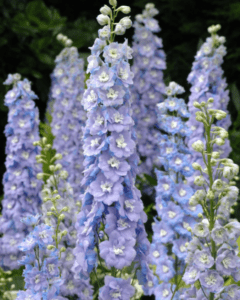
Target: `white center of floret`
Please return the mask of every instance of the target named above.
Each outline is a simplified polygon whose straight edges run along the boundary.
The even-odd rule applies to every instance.
[[[148,95],[150,99],[155,99],[155,94],[150,92],[149,91]]]
[[[99,138],[94,138],[96,139],[91,140],[91,147],[93,147],[97,145],[99,145]]]
[[[156,259],[157,258],[161,255],[160,254],[159,252],[155,250],[153,253],[153,255]]]
[[[143,58],[143,63],[144,65],[148,65],[149,63],[149,59],[147,58]]]
[[[134,204],[133,206],[132,203],[128,200],[126,200],[125,203],[126,208],[129,209],[130,209],[131,213],[132,212],[134,208]]]
[[[48,270],[50,274],[54,272],[54,269],[55,265],[53,264],[48,264]]]
[[[170,188],[169,184],[164,184],[162,185],[165,191],[169,190],[169,186]]]
[[[62,100],[61,103],[63,106],[67,107],[69,102],[66,98]]]
[[[115,115],[114,113],[114,121],[117,123],[123,123],[124,117],[125,116],[121,115],[118,111]]]
[[[106,183],[102,183],[101,186],[100,186],[103,192],[110,192],[112,188],[113,184],[109,182],[104,182]]]
[[[18,242],[14,239],[11,239],[10,241],[10,245],[13,246]]]
[[[120,93],[112,88],[110,88],[107,94],[108,99],[109,98],[115,99],[118,97],[118,93]]]
[[[149,32],[145,31],[143,33],[142,31],[141,37],[144,39],[148,37],[148,33]]]
[[[201,262],[204,264],[208,264],[209,262],[209,256],[206,254],[204,253],[200,255],[199,260]]]
[[[103,117],[100,115],[98,115],[96,120],[95,121],[95,125],[103,125],[104,123],[104,117]]]
[[[118,227],[123,228],[127,228],[128,227],[128,223],[123,220],[124,219],[119,219],[117,222]]]
[[[120,148],[125,148],[127,146],[127,142],[126,144],[123,136],[124,135],[120,135],[118,139],[116,139],[117,147]]]
[[[211,274],[205,278],[205,283],[206,281],[207,285],[211,286],[216,284],[217,280],[217,278],[212,274]]]
[[[166,154],[172,153],[173,149],[174,148],[168,147],[166,149]]]
[[[176,215],[177,214],[173,211],[168,211],[168,214],[169,218],[173,219]]]
[[[16,185],[12,185],[11,188],[11,190],[14,190],[12,191],[16,190],[17,186],[16,188]]]
[[[200,81],[198,82],[203,82],[204,80],[204,76],[202,74],[201,76],[199,76],[198,80]]]
[[[176,158],[175,163],[175,164],[180,165],[182,162],[183,161],[179,158]]]
[[[109,52],[109,56],[115,59],[116,59],[118,54],[117,49],[110,49]]]
[[[97,97],[96,93],[92,90],[91,90],[89,94],[90,95],[88,95],[86,100],[88,101],[86,102],[92,102],[96,101]]]
[[[35,277],[35,282],[37,285],[40,281],[40,278],[39,277],[41,276],[37,275]]]
[[[13,143],[17,143],[18,141],[18,137],[16,136],[14,137],[13,138],[11,142]]]
[[[111,296],[116,299],[121,297],[121,293],[118,291],[111,293]]]
[[[161,238],[162,236],[166,236],[167,235],[167,231],[166,231],[162,229],[161,228],[160,233]]]
[[[108,160],[108,164],[112,167],[114,167],[118,169],[119,167],[120,161],[118,160],[114,157],[113,157]]]
[[[74,289],[75,287],[72,281],[69,281],[67,285],[67,288],[70,290]]]
[[[98,77],[101,82],[107,82],[109,80],[109,76],[104,70]]]
[[[150,73],[152,77],[156,77],[157,76],[157,72],[154,70],[153,69]]]
[[[116,255],[120,255],[124,254],[124,251],[122,251],[126,248],[123,246],[122,246],[118,248],[117,249],[114,245],[113,250]]]
[[[68,253],[66,257],[66,261],[72,261],[74,259],[74,255],[70,253]]]
[[[69,140],[69,136],[65,134],[64,135],[63,133],[62,138],[64,141],[68,141]]]
[[[29,157],[29,153],[25,151],[22,152],[22,157],[26,159],[30,158]]]
[[[18,123],[20,127],[25,127],[23,126],[27,123],[25,122],[27,121],[20,119]]]
[[[40,238],[42,238],[43,239],[48,237],[48,235],[46,231],[46,230],[43,231],[39,233]]]
[[[180,246],[180,251],[183,252],[187,251],[186,250],[186,247],[183,245]]]
[[[166,289],[164,289],[162,293],[163,297],[165,297],[169,295],[169,291]]]
[[[195,270],[193,270],[189,273],[189,277],[194,279],[195,277],[196,279],[197,274],[197,270],[193,269]]]
[[[118,74],[121,79],[126,80],[127,80],[129,76],[127,71],[122,68],[121,67]]]
[[[144,47],[143,45],[144,52],[149,52],[151,50],[151,46],[149,45],[145,45]]]
[[[169,106],[174,107],[176,106],[176,102],[174,101],[169,101]]]
[[[172,121],[171,124],[171,128],[176,128],[178,123],[176,121]]]
[[[13,261],[17,260],[17,256],[13,255],[10,255],[10,259]]]
[[[187,192],[185,192],[187,191],[181,188],[179,191],[179,195],[181,196],[185,196]]]
[[[222,265],[223,263],[224,268],[228,269],[231,262],[231,259],[228,257],[226,257],[226,258],[222,260]]]
[[[164,265],[163,266],[162,268],[164,273],[167,273],[169,271],[169,267],[168,267]]]

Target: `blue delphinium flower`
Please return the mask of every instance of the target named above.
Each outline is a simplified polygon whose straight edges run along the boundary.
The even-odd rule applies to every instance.
[[[84,168],[83,163],[82,138],[82,128],[85,123],[86,116],[81,103],[84,89],[84,72],[83,68],[84,62],[80,58],[76,47],[65,47],[55,59],[56,65],[52,75],[51,74],[52,83],[50,95],[50,100],[52,104],[52,123],[51,121],[52,132],[55,137],[53,145],[57,152],[62,154],[62,165],[69,175],[68,180],[72,187],[73,188],[75,201],[80,200],[81,188],[80,183],[83,177],[82,172]]]
[[[88,87],[83,96],[83,102],[88,117],[84,131],[84,143],[83,147],[85,158],[84,163],[85,169],[82,184],[85,191],[83,199],[82,211],[79,213],[76,227],[78,232],[78,242],[75,251],[76,260],[73,270],[84,279],[88,278],[91,271],[95,272],[98,265],[100,272],[102,264],[106,274],[116,277],[116,271],[132,265],[134,269],[132,276],[140,269],[138,274],[141,279],[140,284],[146,284],[151,278],[151,272],[148,266],[148,255],[150,244],[147,239],[144,224],[146,217],[144,212],[139,190],[135,186],[138,158],[136,150],[135,134],[133,130],[134,123],[131,114],[129,86],[133,83],[133,77],[128,60],[131,56],[131,50],[126,41],[122,44],[113,43],[113,33],[106,29],[107,35],[102,35],[103,31],[99,30],[99,37],[94,42],[89,59],[88,71],[90,72],[90,78],[87,82]],[[121,34],[132,25],[130,20],[127,16],[121,20],[115,28],[114,33]],[[96,19],[102,24],[115,22],[107,16],[102,14]],[[116,4],[113,0],[113,17],[116,13]],[[130,8],[123,6],[118,8],[127,12]],[[112,10],[106,6],[100,9],[105,11]],[[101,292],[108,290],[105,285]],[[104,232],[99,235],[99,231]],[[119,280],[115,278],[115,283]]]
[[[2,216],[0,220],[0,226],[3,237],[0,238],[0,252],[1,258],[0,265],[5,268],[15,269],[19,267],[16,261],[21,257],[21,253],[18,248],[18,244],[25,238],[31,228],[30,225],[22,224],[19,220],[29,214],[35,214],[39,212],[41,201],[39,195],[42,182],[36,179],[36,175],[41,169],[36,163],[35,155],[39,153],[39,148],[33,145],[33,141],[39,139],[39,132],[38,128],[39,122],[39,112],[33,100],[38,98],[31,89],[30,82],[25,78],[22,82],[20,74],[10,74],[4,84],[9,85],[13,84],[13,88],[6,93],[5,100],[5,105],[9,107],[8,119],[8,123],[5,128],[5,134],[7,138],[6,151],[6,171],[3,178],[4,194],[4,198],[2,202]]]
[[[170,280],[176,283],[179,276],[182,276],[185,265],[184,261],[187,253],[185,244],[188,242],[191,235],[187,228],[195,223],[194,219],[201,210],[199,205],[195,207],[195,210],[190,210],[188,206],[189,199],[194,193],[193,189],[185,184],[185,177],[190,176],[194,171],[189,163],[190,153],[184,143],[184,138],[190,134],[190,132],[183,119],[189,117],[184,100],[177,98],[177,95],[183,93],[184,89],[174,82],[170,82],[166,90],[167,99],[158,105],[158,127],[162,133],[160,137],[160,161],[165,171],[156,170],[157,179],[156,196],[156,208],[158,215],[153,226],[153,238],[151,251],[152,263],[156,265],[156,273],[160,280],[164,282],[156,286],[154,293],[157,299],[171,299],[179,289],[178,285],[173,286],[173,283],[169,284]],[[181,114],[184,110],[184,116]]]
[[[208,28],[208,32],[211,34],[198,51],[190,73],[188,77],[188,81],[192,86],[190,90],[191,92],[188,103],[189,111],[191,115],[187,123],[190,128],[191,128],[192,132],[191,136],[187,140],[187,144],[190,149],[193,142],[200,138],[204,142],[204,125],[195,119],[195,114],[198,110],[193,106],[194,101],[198,101],[201,105],[202,102],[207,103],[207,101],[211,96],[214,100],[214,103],[208,103],[208,107],[212,109],[218,109],[227,112],[227,107],[229,100],[229,91],[225,88],[227,88],[226,80],[223,76],[223,71],[221,67],[223,62],[223,58],[226,54],[226,48],[223,44],[225,43],[225,37],[216,34],[221,27],[220,25],[213,25]],[[228,114],[226,118],[217,121],[216,125],[222,127],[227,131],[231,124],[230,115]],[[229,140],[225,140],[224,146],[221,146],[221,157],[227,157],[231,151]],[[197,152],[191,157],[191,162],[197,162],[202,161],[201,155]],[[193,184],[194,177],[189,178],[189,183]],[[219,145],[215,144],[214,148],[217,152]]]
[[[165,54],[162,48],[162,39],[156,36],[156,33],[161,30],[156,19],[152,18],[158,14],[158,10],[153,6],[155,5],[150,3],[145,6],[142,15],[136,15],[136,20],[134,24],[135,30],[133,45],[133,58],[134,62],[132,68],[134,75],[134,84],[131,89],[131,97],[133,113],[133,117],[135,122],[137,138],[137,152],[142,160],[139,165],[139,174],[145,173],[150,175],[153,174],[153,167],[157,164],[158,148],[157,136],[158,131],[155,125],[157,122],[156,104],[163,101],[163,94],[165,91],[165,85],[163,81],[163,74],[162,70],[166,69]]]
[[[22,218],[22,222],[26,225],[31,224],[34,228],[18,246],[18,248],[26,254],[19,262],[20,265],[25,265],[25,269],[23,273],[26,291],[19,291],[16,299],[19,300],[31,299],[38,300],[49,300],[54,299],[63,300],[68,298],[66,298],[59,296],[60,286],[62,282],[60,278],[59,263],[59,255],[58,250],[51,251],[47,248],[53,241],[52,237],[54,233],[53,228],[45,224],[38,225],[40,215],[31,215],[26,218]]]
[[[214,125],[215,119],[219,121],[226,117],[226,113],[221,110],[209,109],[207,103],[213,103],[213,99],[210,97],[205,105],[201,105],[196,101],[193,105],[201,112],[201,122],[203,123],[206,137],[205,144],[200,140],[193,142],[193,149],[202,155],[204,167],[196,163],[192,164],[201,174],[195,181],[201,188],[189,199],[189,205],[194,207],[198,204],[202,205],[203,215],[199,215],[200,219],[193,229],[189,228],[192,233],[192,240],[187,246],[187,255],[186,259],[187,267],[183,279],[186,283],[191,285],[191,291],[198,282],[199,290],[194,292],[191,299],[239,299],[240,289],[237,285],[224,286],[225,280],[229,278],[239,281],[239,276],[240,262],[238,246],[236,241],[240,235],[240,223],[230,218],[231,208],[237,202],[238,194],[238,190],[233,180],[237,175],[239,171],[239,167],[230,159],[220,158],[220,152],[214,151],[214,144],[218,143],[218,139],[226,139],[225,129]],[[183,294],[181,299],[187,299],[187,292]],[[197,118],[200,114],[196,114]],[[205,176],[201,175],[205,172]]]

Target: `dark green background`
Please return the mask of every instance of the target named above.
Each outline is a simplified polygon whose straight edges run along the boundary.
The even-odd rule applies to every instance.
[[[3,133],[7,118],[7,109],[3,104],[4,95],[9,88],[1,84],[7,77],[8,73],[18,73],[32,81],[32,88],[39,97],[37,104],[40,110],[40,116],[43,121],[50,84],[50,74],[54,67],[54,58],[61,51],[62,47],[56,40],[56,35],[61,32],[73,40],[74,46],[78,47],[81,56],[86,59],[89,53],[89,49],[97,35],[97,31],[100,27],[95,20],[101,6],[109,3],[101,0],[68,1],[58,0],[36,0],[32,1],[22,0],[0,0],[0,129],[0,140],[1,144],[0,151],[1,158],[0,173],[1,179],[5,169],[5,137]],[[233,124],[229,130],[231,143],[234,150],[231,156],[236,163],[240,164],[240,99],[238,91],[240,84],[240,2],[232,0],[203,0],[199,1],[193,0],[158,0],[154,2],[160,13],[157,17],[162,31],[158,34],[163,40],[164,49],[167,55],[167,69],[165,73],[165,80],[174,80],[186,88],[185,98],[187,102],[189,86],[186,80],[191,68],[197,49],[208,35],[207,27],[213,24],[222,24],[219,34],[226,37],[226,44],[228,52],[223,67],[230,89],[233,95],[228,108],[230,112]],[[132,9],[131,15],[133,21],[135,15],[141,13],[147,1],[141,0],[131,1],[118,1],[118,5],[130,5]],[[126,36],[132,43],[133,29],[128,29]],[[118,41],[123,41],[123,37],[118,37]],[[2,186],[0,186],[0,194],[2,194]]]

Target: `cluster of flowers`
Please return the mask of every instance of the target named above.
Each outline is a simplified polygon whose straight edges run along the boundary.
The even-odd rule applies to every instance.
[[[240,281],[240,262],[238,246],[236,241],[240,234],[240,223],[230,218],[231,207],[236,203],[238,196],[238,190],[233,180],[238,173],[239,169],[237,165],[230,159],[224,158],[220,158],[220,151],[214,151],[214,145],[219,137],[225,140],[228,136],[225,129],[214,125],[214,120],[221,121],[227,114],[219,110],[211,109],[207,106],[215,101],[210,97],[207,102],[194,102],[193,105],[201,112],[202,120],[206,134],[205,145],[202,140],[195,141],[192,145],[193,149],[201,154],[204,164],[204,168],[198,163],[193,163],[194,169],[200,171],[201,175],[195,178],[195,183],[200,187],[190,199],[189,204],[194,206],[198,204],[202,206],[204,216],[202,216],[201,221],[197,223],[192,231],[192,239],[188,246],[188,255],[186,259],[187,268],[183,278],[185,282],[191,286],[180,299],[225,299],[240,299],[240,287],[234,284],[224,286],[224,278],[230,276],[236,281]],[[197,282],[200,286],[197,291],[196,287]]]
[[[139,174],[145,173],[151,175],[153,168],[157,163],[158,149],[158,131],[155,125],[157,122],[156,104],[163,101],[163,94],[165,91],[165,86],[163,80],[163,74],[162,70],[166,68],[165,58],[165,54],[162,49],[162,39],[156,36],[154,33],[159,32],[160,28],[157,20],[152,17],[158,14],[158,10],[154,6],[154,4],[147,4],[142,15],[136,15],[136,21],[134,24],[135,30],[133,46],[133,55],[134,63],[132,67],[132,70],[134,74],[134,84],[131,89],[131,96],[133,115],[137,136],[137,151],[141,159],[139,167]]]
[[[6,93],[5,100],[5,105],[9,107],[8,122],[5,129],[5,134],[7,138],[6,151],[6,171],[3,178],[4,194],[4,198],[2,202],[2,215],[0,219],[0,226],[3,237],[0,238],[0,254],[1,258],[0,265],[4,268],[17,269],[19,266],[17,261],[21,258],[21,253],[18,248],[19,244],[31,230],[31,228],[19,220],[28,214],[35,214],[39,212],[41,202],[39,194],[43,182],[36,180],[36,174],[42,169],[36,163],[35,155],[39,152],[39,148],[33,145],[33,141],[39,138],[39,114],[38,109],[33,100],[38,98],[31,89],[30,82],[25,78],[22,82],[19,74],[10,74],[4,84],[9,85],[13,84],[13,88]]]
[[[49,246],[53,241],[53,228],[45,224],[37,225],[41,216],[38,214],[36,215],[30,215],[22,219],[22,222],[28,226],[33,226],[34,228],[18,246],[21,251],[26,252],[26,255],[18,263],[25,265],[25,269],[23,273],[25,281],[25,287],[26,291],[19,291],[16,300],[23,300],[27,299],[36,300],[63,300],[68,298],[59,297],[59,287],[61,283],[59,267],[59,253],[57,249],[53,251],[49,250]]]
[[[68,172],[69,176],[68,180],[72,187],[74,192],[75,201],[79,201],[79,196],[82,192],[80,183],[82,179],[83,163],[82,138],[82,128],[86,120],[86,116],[81,103],[84,90],[84,79],[85,75],[83,69],[84,64],[83,59],[79,58],[78,52],[76,47],[65,47],[62,51],[56,58],[56,66],[51,76],[52,82],[50,97],[50,101],[52,104],[52,120],[51,124],[52,132],[55,137],[53,145],[57,152],[63,154],[62,164],[65,170]],[[56,37],[66,45],[71,45],[71,40],[60,34]]]
[[[62,159],[62,155],[58,153],[51,159],[49,169],[51,174],[42,173],[38,173],[37,177],[41,179],[47,177],[46,182],[43,186],[42,193],[43,204],[42,205],[42,211],[44,222],[54,230],[54,234],[53,238],[56,245],[51,249],[60,249],[59,266],[61,270],[61,278],[62,282],[60,286],[60,295],[65,296],[77,296],[81,298],[83,292],[88,293],[88,290],[85,291],[85,285],[82,285],[79,279],[75,278],[71,268],[74,262],[73,248],[76,246],[76,232],[75,228],[76,218],[78,213],[77,204],[74,199],[73,189],[67,180],[68,178],[68,172],[64,170],[61,164],[56,162]],[[47,141],[45,137],[43,139],[35,143],[42,148],[41,155],[37,155],[37,161],[40,163],[44,161],[51,146]]]
[[[193,142],[199,139],[204,140],[204,125],[195,119],[195,114],[197,110],[193,105],[194,101],[205,102],[211,97],[214,99],[214,103],[211,108],[226,111],[229,100],[229,91],[225,89],[227,88],[226,79],[222,77],[223,73],[221,66],[223,62],[223,56],[226,55],[226,48],[223,44],[225,41],[225,37],[219,37],[216,33],[221,27],[218,25],[214,25],[208,28],[208,30],[211,35],[201,47],[197,53],[191,72],[188,77],[188,81],[192,86],[190,90],[192,92],[188,103],[189,111],[191,115],[187,123],[192,130],[192,134],[187,143],[190,148]],[[230,144],[228,140],[224,143],[220,138],[215,145],[214,149],[219,151],[219,146],[223,146],[221,149],[222,157],[227,157],[231,151]],[[231,124],[230,115],[228,115],[225,119],[217,122],[217,125],[222,127],[227,130]],[[197,152],[192,155],[191,162],[198,162],[202,161],[202,156]],[[188,183],[193,184],[192,179]]]
[[[83,147],[85,158],[84,163],[85,167],[83,183],[84,190],[82,210],[79,214],[77,223],[78,241],[75,251],[76,261],[73,269],[84,280],[89,277],[91,271],[95,272],[98,265],[104,269],[105,275],[112,274],[105,277],[105,285],[100,288],[99,299],[129,299],[133,296],[135,288],[130,288],[130,279],[116,278],[116,271],[132,265],[134,269],[132,274],[137,272],[142,285],[149,281],[152,274],[148,267],[147,257],[150,246],[144,226],[146,219],[139,191],[135,186],[138,158],[136,151],[135,134],[133,130],[134,123],[131,115],[129,86],[133,83],[128,59],[132,58],[132,50],[127,45],[127,41],[122,44],[112,41],[114,32],[110,32],[111,25],[117,12],[121,7],[116,10],[116,1],[111,1],[113,8],[113,13],[104,7],[111,18],[109,24],[99,30],[99,35],[91,49],[92,54],[88,59],[89,63],[87,72],[90,72],[90,78],[87,82],[88,87],[83,96],[83,104],[87,112],[87,121],[84,131],[84,143]]]
[[[188,201],[194,192],[192,188],[186,184],[185,177],[191,176],[194,171],[189,162],[190,152],[184,143],[184,138],[191,134],[184,120],[189,117],[186,104],[183,99],[176,98],[176,95],[184,93],[184,89],[174,82],[170,82],[166,90],[167,99],[158,105],[158,126],[162,133],[160,139],[160,162],[165,171],[156,170],[158,182],[156,189],[156,208],[160,222],[156,217],[153,226],[153,241],[151,245],[152,264],[156,265],[156,273],[162,283],[157,282],[154,291],[157,298],[166,300],[171,299],[179,289],[179,276],[182,276],[185,266],[185,259],[187,254],[187,250],[185,244],[189,241],[191,234],[186,228],[194,225],[195,219],[201,211],[200,204],[194,207],[189,205]],[[169,282],[174,279],[172,284]]]

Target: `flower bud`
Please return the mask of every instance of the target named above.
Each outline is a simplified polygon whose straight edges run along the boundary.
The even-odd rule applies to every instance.
[[[67,232],[69,231],[65,230],[60,233],[62,237],[63,236],[65,236],[69,233]]]
[[[60,221],[64,220],[65,216],[64,214],[60,214],[59,219]]]
[[[207,101],[209,103],[213,103],[214,102],[214,98],[210,97]]]
[[[62,166],[59,162],[57,165],[56,163],[55,170],[56,171],[62,169]]]
[[[56,200],[62,199],[61,198],[61,196],[59,195],[57,195],[53,198]]]
[[[131,12],[131,8],[128,6],[120,6],[117,10],[117,11],[121,11],[122,13],[127,14]]]
[[[193,106],[200,109],[201,107],[200,103],[196,101],[194,101]]]
[[[61,33],[59,33],[56,37],[57,40],[60,41],[63,39],[64,35]]]
[[[143,15],[139,14],[135,16],[136,21],[138,22],[142,22],[143,20]]]
[[[34,146],[38,146],[39,145],[39,141],[34,141],[33,144]]]
[[[106,5],[104,5],[104,6],[100,8],[100,10],[101,14],[106,15],[111,15],[112,11],[111,8]]]
[[[199,218],[203,218],[203,217],[202,213],[199,213],[198,216]]]
[[[125,17],[121,19],[119,23],[125,27],[127,29],[129,29],[132,25],[132,20],[131,22],[130,17]]]
[[[194,180],[194,184],[198,186],[203,186],[205,184],[205,180],[203,176],[196,176]]]
[[[42,138],[42,143],[45,144],[47,143],[47,138],[45,137]]]
[[[43,180],[44,174],[45,173],[38,173],[37,175],[37,179],[41,180],[42,178]]]
[[[67,39],[65,43],[66,46],[69,47],[72,45],[73,41],[71,39]]]
[[[202,141],[200,140],[197,141],[192,144],[192,148],[196,151],[199,152],[203,152],[204,150],[204,145]]]
[[[202,169],[201,165],[195,162],[195,163],[192,164],[193,169],[201,171],[199,170],[203,170]]]
[[[64,212],[68,212],[69,211],[69,207],[66,206],[60,211]]]
[[[219,146],[221,146],[225,144],[225,140],[224,140],[221,138],[217,138],[213,141]]]
[[[215,117],[217,120],[221,120],[225,118],[226,118],[227,114],[227,113],[221,110],[217,110],[216,115],[215,113]]]
[[[187,231],[192,232],[192,228],[189,226],[188,228],[187,226]]]
[[[55,248],[55,246],[53,245],[48,245],[47,248],[49,250],[54,250]]]
[[[217,159],[220,157],[220,153],[218,152],[212,152],[212,158]]]
[[[155,8],[155,5],[153,3],[149,3],[145,5],[145,8],[148,10]]]
[[[109,4],[113,6],[114,7],[118,6],[117,5],[117,1],[115,0],[109,0]]]
[[[212,190],[208,190],[207,194],[207,198],[210,200],[213,200],[215,198],[214,194]]]
[[[64,180],[68,178],[68,172],[66,170],[62,170],[59,174],[60,178],[64,179]]]
[[[125,33],[126,29],[124,26],[119,23],[115,26],[115,34],[118,35],[123,35]]]
[[[61,247],[60,252],[61,253],[66,251],[66,248],[65,247]]]
[[[108,16],[101,14],[97,16],[97,20],[99,24],[103,26],[104,25],[108,24],[110,22],[110,18]]]

